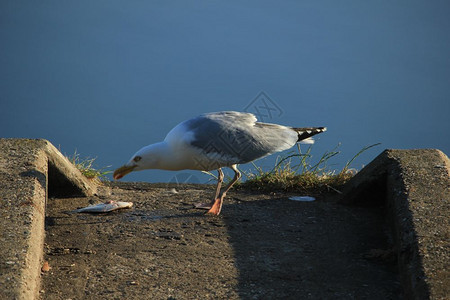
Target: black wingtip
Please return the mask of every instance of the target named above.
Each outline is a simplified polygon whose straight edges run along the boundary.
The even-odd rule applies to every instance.
[[[298,141],[304,140],[311,137],[315,135],[326,131],[328,129],[325,127],[306,127],[304,128],[292,128],[297,132],[298,136]]]

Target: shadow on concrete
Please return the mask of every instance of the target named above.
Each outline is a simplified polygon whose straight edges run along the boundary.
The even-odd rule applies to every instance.
[[[239,271],[239,295],[244,299],[398,299],[401,293],[395,261],[388,238],[383,207],[352,207],[341,205],[324,200],[313,202],[296,202],[283,198],[243,202],[225,207],[226,221],[231,243],[235,253],[236,266]]]

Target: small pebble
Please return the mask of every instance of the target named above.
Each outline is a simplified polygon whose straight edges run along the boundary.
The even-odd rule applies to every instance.
[[[48,272],[51,268],[49,265],[48,261],[45,261],[43,264],[42,268],[41,269],[42,272]]]

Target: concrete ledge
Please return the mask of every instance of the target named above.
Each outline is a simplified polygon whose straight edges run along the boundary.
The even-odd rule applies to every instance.
[[[450,295],[450,255],[449,251],[450,247],[449,235],[450,221],[450,182],[449,178],[450,163],[448,157],[439,150],[430,149],[420,150],[386,150],[382,153],[350,180],[344,189],[344,195],[342,199],[343,203],[358,205],[386,205],[397,253],[400,275],[406,299],[443,299]]]
[[[386,150],[356,175],[344,188],[343,203],[355,205],[386,205],[396,247],[402,283],[406,299],[445,299],[450,293],[449,270],[450,252],[449,179],[450,161],[440,150]],[[45,140],[13,139],[0,139],[0,284],[2,288],[0,292],[0,299],[34,299],[39,297],[40,277],[40,270],[42,263],[46,201],[49,196],[66,197],[85,195],[89,196],[96,193],[96,186],[82,175],[55,147]]]
[[[78,195],[93,195],[96,191],[95,184],[85,178],[52,144],[45,140],[13,139],[0,139],[0,222],[1,226],[0,255],[0,299],[33,299],[38,297],[40,282],[40,269],[42,261],[44,237],[45,203],[49,194],[71,196]]]

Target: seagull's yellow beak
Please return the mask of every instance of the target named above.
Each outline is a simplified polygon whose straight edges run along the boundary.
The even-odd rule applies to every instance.
[[[129,166],[125,165],[115,170],[113,176],[114,180],[118,180],[120,179],[129,173],[133,171],[136,166],[137,165]]]

